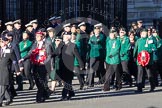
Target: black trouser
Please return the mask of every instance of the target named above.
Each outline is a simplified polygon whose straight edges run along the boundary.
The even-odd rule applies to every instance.
[[[162,79],[162,63],[157,63],[158,72],[160,75],[161,81]]]
[[[62,92],[62,98],[66,98],[68,94],[69,97],[71,97],[75,95],[72,87],[72,80],[70,79],[65,81],[64,82],[64,86]]]
[[[7,102],[11,101],[11,98],[9,94],[8,87],[9,86],[1,85],[0,86],[0,104],[2,104],[4,97],[7,101]]]
[[[160,87],[162,84],[162,65],[161,61],[157,63],[157,68],[158,72],[160,75],[161,80]]]
[[[15,91],[14,84],[14,76],[13,78],[14,74],[12,71],[9,75],[9,80],[10,78],[9,83],[9,91],[10,97],[13,99],[16,95],[17,97],[16,89]]]
[[[18,86],[17,90],[18,89],[23,89],[23,75],[21,74],[17,75],[16,76],[16,82]],[[13,64],[12,65],[12,72],[14,73],[15,72],[15,68]]]
[[[96,72],[97,76],[99,79],[99,83],[104,83],[105,79],[106,69],[105,71],[104,65],[104,61],[106,61],[102,58],[101,57],[99,64],[98,70]]]
[[[23,62],[24,68],[24,73],[26,77],[29,81],[30,86],[33,86],[34,84],[31,71],[31,63],[29,59],[28,59]]]
[[[136,62],[133,61],[133,59],[130,59],[128,65],[128,67],[130,74],[134,76],[136,81],[137,81],[137,71],[138,71]]]
[[[90,71],[88,73],[88,79],[87,77],[88,86],[93,86],[94,85],[94,81],[95,71],[97,71],[99,64],[99,60],[96,58],[90,58]]]
[[[122,72],[122,78],[124,79],[131,84],[132,84],[132,80],[131,76],[129,72],[128,65],[128,61],[123,61],[121,62],[122,70],[123,74]]]
[[[120,68],[120,64],[106,64],[106,72],[105,79],[104,88],[105,90],[110,89],[110,85],[111,79],[115,71],[116,81],[116,86],[117,88],[121,88],[121,81]]]
[[[77,77],[79,81],[80,85],[80,86],[84,86],[84,75],[83,71],[81,71],[79,67],[74,67],[74,70]]]
[[[145,66],[147,67],[143,67],[139,65],[138,66],[138,70],[137,83],[138,90],[142,90],[143,84],[143,76],[144,70],[145,70],[148,76],[149,81],[150,83],[151,89],[154,89],[155,88],[155,84],[154,77],[152,70],[152,66],[151,65]]]
[[[154,77],[155,84],[157,87],[159,83],[158,78],[158,66],[157,62],[154,62],[153,66],[152,64],[152,70],[154,74],[153,73]]]
[[[85,69],[87,61],[86,58],[86,56],[81,56],[81,60],[83,61],[84,67],[82,71],[83,72],[84,71],[88,71]],[[85,81],[85,73],[83,74],[81,74],[81,78],[82,76],[84,83]]]
[[[34,69],[33,68],[33,73],[36,85],[38,89],[36,99],[36,101],[44,101],[45,100],[47,95],[47,91],[49,90],[47,83],[47,79],[46,75],[47,77],[47,72],[44,65],[38,65],[40,66],[37,65],[33,67]]]

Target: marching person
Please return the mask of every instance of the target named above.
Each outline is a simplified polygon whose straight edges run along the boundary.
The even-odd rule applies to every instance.
[[[128,65],[129,55],[130,44],[130,40],[129,39],[127,35],[126,37],[126,32],[125,28],[121,28],[119,31],[120,41],[121,45],[120,52],[121,65],[122,71],[122,76],[124,80],[125,78],[126,82],[127,83],[130,85],[128,86],[132,86],[132,79],[128,69]]]
[[[153,44],[153,40],[149,40],[147,36],[148,36],[147,32],[148,33],[146,29],[143,29],[141,32],[141,38],[137,40],[134,50],[134,58],[137,58],[137,55],[142,51],[147,51],[150,55],[150,62],[149,60],[148,65],[144,66],[143,67],[140,63],[139,65],[139,61],[137,61],[138,68],[137,83],[137,91],[134,92],[139,93],[143,92],[142,91],[143,85],[144,87],[142,80],[143,82],[143,76],[144,70],[145,70],[148,76],[148,78],[150,83],[151,89],[150,87],[150,92],[154,91],[155,87],[155,83],[154,78],[152,67],[153,63],[153,51],[156,51],[157,49],[155,44]],[[147,59],[144,55],[143,59]]]
[[[80,32],[77,34],[76,38],[76,42],[79,42],[80,46],[79,48],[80,52],[79,50],[81,58],[84,64],[84,67],[81,73],[84,73],[85,70],[86,72],[86,65],[87,65],[89,61],[87,56],[88,52],[88,45],[89,37],[87,33],[86,32],[86,26],[85,22],[81,22],[78,26]],[[82,74],[81,75],[81,77],[85,83],[85,79],[84,76],[86,75]],[[86,83],[88,84],[87,80]]]
[[[84,84],[84,72],[80,70],[79,62],[78,61],[76,57],[75,56],[74,63],[74,72],[77,77],[79,81],[80,86],[80,90],[83,90]],[[76,25],[74,23],[71,28],[71,34],[72,32],[71,37],[71,42],[75,44],[77,49],[79,53],[80,56],[80,49],[81,51],[80,46],[80,42],[75,38],[77,38],[77,34],[79,34],[79,30],[78,30]]]
[[[27,32],[24,32],[22,35],[23,39],[24,40],[20,42],[19,45],[20,52],[21,56],[21,58],[23,58],[27,55],[30,50],[32,46],[32,42],[29,40],[29,36]],[[25,76],[26,76],[29,81],[30,86],[29,89],[30,90],[32,90],[34,86],[34,84],[31,71],[31,64],[30,59],[26,59],[23,63],[23,67]]]
[[[157,63],[158,59],[157,50],[153,51],[153,57],[152,55],[153,59],[152,71],[154,71],[154,75],[153,73],[154,77],[154,80],[157,87],[159,83],[158,78],[158,72],[156,71],[158,71],[157,67]],[[157,48],[157,41],[156,36],[155,38],[152,34],[153,27],[149,27],[148,30],[148,41],[152,41],[151,45],[152,44],[154,44]]]
[[[106,61],[105,59],[106,63],[106,73],[105,78],[104,89],[102,90],[107,91],[111,90],[110,89],[110,85],[111,79],[114,73],[115,73],[116,79],[116,90],[120,90],[122,86],[121,83],[120,67],[120,48],[121,44],[120,41],[115,35],[114,31],[112,31],[109,33],[109,37],[107,37],[106,44]]]
[[[45,102],[45,100],[49,97],[50,93],[49,95],[49,89],[47,83],[47,73],[50,72],[51,72],[51,53],[52,53],[51,49],[52,49],[50,45],[49,44],[44,42],[43,39],[43,33],[41,32],[36,32],[36,41],[33,45],[31,49],[27,55],[20,60],[18,61],[21,62],[22,62],[30,58],[32,58],[31,60],[33,64],[33,73],[36,85],[38,89],[36,97],[36,102],[39,103]],[[43,55],[46,59],[44,59],[40,61],[35,61],[36,59],[40,60]],[[38,55],[36,55],[32,54],[36,51],[38,51]],[[38,56],[38,58],[35,57]]]
[[[60,42],[62,41],[55,41],[56,45],[57,46],[58,46],[56,50],[57,55],[60,55],[60,62],[61,68],[60,73],[61,71],[60,76],[60,77],[64,82],[64,86],[62,92],[62,97],[61,99],[62,101],[69,100],[74,96],[75,96],[75,94],[72,87],[72,81],[74,73],[73,74],[74,66],[74,61],[75,57],[76,57],[79,63],[79,66],[82,71],[83,66],[84,66],[82,61],[76,48],[75,44],[70,41],[71,39],[71,33],[67,32],[69,33],[64,34],[63,37],[63,43]]]
[[[9,94],[10,93],[9,89],[10,91],[9,87],[10,83],[10,71],[8,67],[9,66],[13,63],[14,67],[15,67],[15,71],[18,73],[20,72],[19,67],[17,63],[16,57],[14,52],[13,49],[9,48],[8,48],[7,44],[9,40],[4,36],[3,35],[1,43],[0,62],[0,107],[2,107],[2,103],[4,98],[7,100],[5,104],[6,105],[7,105],[11,104],[12,100],[12,99]],[[12,63],[11,61],[12,59]]]
[[[160,75],[161,80],[162,81],[162,39],[159,37],[159,32],[157,30],[153,30],[152,32],[153,34],[152,35],[156,38],[157,42],[157,59],[158,57],[157,64],[157,70]],[[161,87],[162,85],[162,83],[161,81],[160,85]],[[158,78],[157,79],[158,81]]]
[[[128,67],[130,74],[134,76],[135,80],[137,80],[137,66],[136,61],[134,61],[133,53],[136,41],[139,39],[137,38],[139,37],[135,36],[135,31],[129,31],[129,35],[130,45],[129,56]]]
[[[12,48],[15,53],[17,61],[19,61],[21,59],[19,47],[18,43],[14,42],[13,39],[14,35],[12,31],[12,33],[10,32],[6,34],[6,36],[9,40],[8,45],[9,48]],[[18,74],[17,76],[16,74],[16,81],[18,85],[17,89],[15,90],[19,91],[22,91],[23,89],[23,79],[22,74]],[[15,68],[14,70],[13,64],[11,67],[11,70],[14,74]],[[21,64],[18,65],[21,66]]]
[[[104,55],[105,51],[104,52],[105,48],[105,40],[104,35],[100,33],[100,28],[97,24],[95,25],[94,26],[94,34],[91,38],[90,36],[89,42],[90,54],[89,53],[90,59],[90,72],[88,74],[88,85],[89,87],[93,87],[94,85],[94,81],[95,71],[96,73],[99,78],[99,83],[103,83],[104,79],[105,72],[104,67],[104,59],[102,58],[105,58],[105,53]]]
[[[55,58],[57,57],[53,57],[51,61],[52,66],[51,70],[53,70],[49,73],[50,75],[49,74],[51,81],[52,79],[51,86],[51,90],[50,88],[51,92],[53,92],[54,93],[57,81],[57,77],[55,76],[57,76],[55,64]],[[47,28],[48,35],[49,37],[48,36],[47,40],[52,46],[52,52],[54,52],[56,47],[55,42],[55,37],[56,39],[55,33],[55,29],[51,27]]]

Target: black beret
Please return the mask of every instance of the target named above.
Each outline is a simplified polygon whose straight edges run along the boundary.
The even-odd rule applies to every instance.
[[[9,37],[13,37],[14,36],[13,33],[9,32],[10,33],[7,33],[8,38]]]
[[[64,35],[71,35],[71,32],[65,32]]]
[[[55,40],[60,39],[62,40],[62,37],[61,36],[57,36],[56,35]]]
[[[141,30],[141,32],[148,32],[148,30],[144,28],[144,29]]]
[[[2,41],[8,41],[9,39],[4,36],[2,36]]]
[[[43,32],[47,32],[48,31],[44,28],[41,28],[37,31]]]

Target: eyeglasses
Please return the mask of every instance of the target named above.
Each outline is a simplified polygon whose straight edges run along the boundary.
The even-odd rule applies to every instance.
[[[57,41],[61,41],[59,40],[54,40]]]

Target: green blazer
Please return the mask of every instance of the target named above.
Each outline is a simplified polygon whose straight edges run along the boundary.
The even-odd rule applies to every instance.
[[[111,64],[120,64],[121,60],[120,59],[120,52],[121,44],[119,39],[118,38],[112,39],[110,39],[109,36],[106,40],[106,61],[105,59],[106,63]]]
[[[138,39],[135,45],[134,52],[133,56],[136,58],[137,58],[138,54],[142,51],[144,50],[149,52],[150,54],[150,60],[149,65],[153,64],[153,52],[156,51],[157,51],[157,47],[156,46],[153,42],[153,40],[149,40],[147,36],[146,38],[142,38]],[[139,65],[138,61],[137,60],[137,65]]]
[[[130,49],[130,41],[128,37],[126,36],[122,37],[124,38],[120,38],[121,47],[120,52],[120,57],[121,61],[128,61],[129,59],[129,53],[128,53]]]
[[[97,38],[94,34],[92,37],[91,36],[88,43],[90,47],[89,52],[90,50],[90,55],[89,53],[90,58],[101,57],[105,57],[105,39],[104,35],[100,33],[98,37]]]
[[[32,42],[29,40],[25,40],[27,41],[22,41],[19,43],[19,47],[21,55],[21,58],[25,57],[28,53],[29,52],[31,47],[32,47]]]

